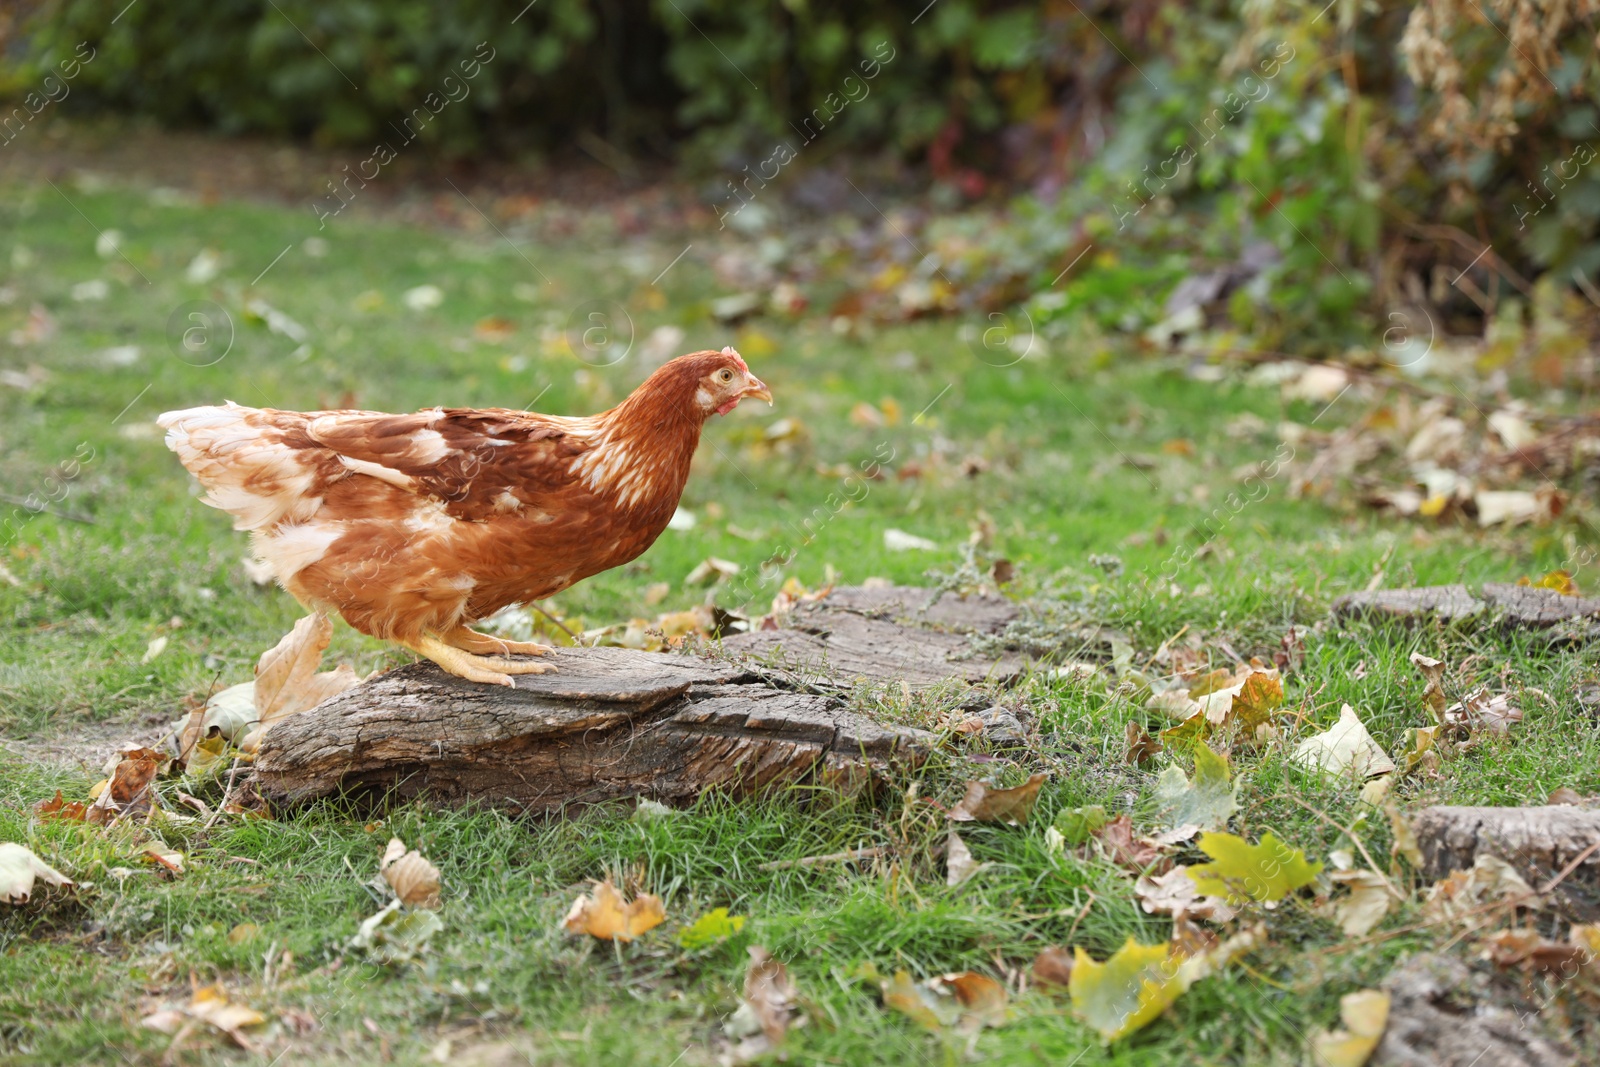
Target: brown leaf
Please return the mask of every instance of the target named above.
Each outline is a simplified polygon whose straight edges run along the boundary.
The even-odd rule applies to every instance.
[[[1503,930],[1490,935],[1485,942],[1486,956],[1500,968],[1521,967],[1529,971],[1549,973],[1565,977],[1573,977],[1591,961],[1591,954],[1577,943],[1549,941],[1533,930]]]
[[[1163,749],[1161,742],[1152,737],[1139,723],[1131,721],[1126,725],[1125,734],[1127,744],[1125,762],[1133,765],[1144,766],[1151,762]]]
[[[1220,944],[1219,938],[1213,933],[1198,925],[1185,914],[1180,913],[1175,916],[1171,941],[1173,955],[1179,957],[1197,957],[1215,950]]]
[[[744,982],[744,1001],[749,1004],[761,1026],[762,1033],[771,1047],[780,1047],[784,1042],[797,995],[797,990],[783,963],[775,959],[762,946],[750,946],[747,950],[751,960]]]
[[[1049,946],[1038,953],[1032,965],[1031,971],[1034,982],[1042,987],[1056,987],[1063,990],[1068,989],[1074,960],[1073,953],[1067,948],[1060,946]]]
[[[124,814],[140,815],[148,812],[154,804],[151,784],[166,757],[156,751],[133,744],[125,744],[122,749],[120,759],[95,801],[86,811],[86,822],[104,826]]]
[[[1435,715],[1437,720],[1443,725],[1446,700],[1443,689],[1443,661],[1431,658],[1415,652],[1410,655],[1410,661],[1425,677],[1426,685],[1422,698],[1423,702]]]
[[[380,873],[402,903],[409,907],[436,908],[440,906],[440,871],[416,850],[408,851],[400,838],[391,838],[380,864]]]
[[[231,1002],[220,985],[211,985],[195,991],[189,1004],[181,1009],[164,1009],[145,1016],[141,1022],[144,1027],[169,1034],[177,1033],[191,1019],[204,1023],[226,1034],[242,1048],[249,1049],[253,1047],[242,1031],[245,1027],[261,1025],[267,1021],[264,1015],[244,1005]]]
[[[85,821],[87,805],[80,801],[65,802],[62,791],[58,790],[54,797],[47,801],[42,801],[34,805],[34,811],[41,821],[56,821],[81,822]]]
[[[963,1009],[957,1028],[961,1032],[973,1033],[985,1027],[1000,1027],[1006,1022],[1007,995],[1004,986],[991,977],[973,971],[946,974],[927,983],[936,990],[949,990]]]
[[[981,781],[969,781],[963,798],[948,814],[948,818],[955,821],[977,821],[1002,822],[1008,825],[1020,825],[1026,822],[1037,800],[1040,788],[1048,776],[1042,772],[1032,774],[1024,785],[1004,789],[992,787]]]
[[[1170,859],[1164,856],[1161,848],[1149,839],[1135,835],[1130,815],[1122,814],[1111,820],[1093,833],[1108,859],[1115,864],[1142,875],[1152,871],[1165,872],[1170,865]]]

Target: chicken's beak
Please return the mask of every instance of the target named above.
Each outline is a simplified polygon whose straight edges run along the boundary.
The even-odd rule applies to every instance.
[[[765,400],[771,407],[774,401],[770,389],[759,379],[751,375],[747,375],[747,383],[740,397],[753,397]]]

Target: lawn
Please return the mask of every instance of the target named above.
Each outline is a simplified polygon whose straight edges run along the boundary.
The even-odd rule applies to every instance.
[[[945,885],[939,809],[994,763],[970,764],[957,747],[872,801],[840,801],[801,790],[744,803],[708,795],[690,809],[644,821],[618,806],[542,822],[410,804],[379,811],[338,804],[159,830],[188,868],[170,880],[136,858],[150,831],[39,821],[31,806],[56,792],[85,797],[116,740],[148,740],[194,701],[240,680],[301,613],[290,597],[245,576],[246,539],[205,506],[152,422],[162,410],[224,400],[279,408],[509,406],[576,415],[610,407],[646,375],[651,336],[681,328],[680,351],[734,344],[773,389],[775,409],[746,405],[708,427],[683,503],[695,525],[668,531],[642,559],[562,594],[552,611],[594,627],[693,606],[709,594],[684,579],[707,556],[737,562],[749,576],[789,545],[777,579],[749,586],[757,615],[787,578],[809,589],[879,577],[915,585],[957,570],[970,537],[980,558],[1013,561],[1012,595],[1069,617],[1119,626],[1145,664],[1167,640],[1199,636],[1202,657],[1270,656],[1294,627],[1306,656],[1284,684],[1299,736],[1330,725],[1349,702],[1390,754],[1427,720],[1413,650],[1450,663],[1451,691],[1481,682],[1509,691],[1526,715],[1512,733],[1394,786],[1401,805],[1537,803],[1559,786],[1600,794],[1600,724],[1579,693],[1596,678],[1593,651],[1485,629],[1329,623],[1329,602],[1378,578],[1388,585],[1517,580],[1567,565],[1588,535],[1572,524],[1494,532],[1387,517],[1317,494],[1296,500],[1285,473],[1239,510],[1221,506],[1249,467],[1273,461],[1284,421],[1334,431],[1364,415],[1375,394],[1315,402],[1122,346],[1051,341],[1015,361],[980,358],[954,322],[936,319],[877,326],[812,311],[718,323],[714,236],[623,236],[600,210],[560,242],[510,224],[436,231],[352,213],[320,231],[309,211],[67,180],[0,189],[0,370],[1,492],[48,505],[7,504],[0,527],[0,840],[21,842],[89,887],[0,912],[0,1058],[9,1063],[157,1062],[172,1039],[139,1026],[140,1017],[213,981],[272,1019],[248,1053],[199,1033],[171,1055],[178,1062],[713,1063],[754,943],[788,963],[807,1021],[789,1037],[792,1063],[956,1063],[967,1047],[884,1009],[867,967],[921,977],[969,969],[1003,977],[1052,943],[1079,944],[1101,959],[1128,939],[1164,941],[1171,922],[1140,911],[1124,871],[1089,854],[1051,850],[1043,833],[1059,810],[1098,803],[1148,825],[1157,772],[1125,763],[1126,724],[1167,725],[1128,692],[1040,672],[1020,690],[1041,724],[1037,766],[1052,774],[1026,827],[974,824],[962,834],[984,869],[962,886]],[[1271,941],[1177,1001],[1164,1019],[1108,1047],[1060,999],[1035,990],[1013,1000],[1013,1020],[976,1038],[976,1056],[995,1063],[1301,1063],[1309,1032],[1337,1025],[1339,996],[1375,984],[1398,957],[1444,939],[1418,922],[1417,894],[1358,946],[1301,900],[1266,914]],[[1253,840],[1268,831],[1319,860],[1357,836],[1380,859],[1391,847],[1388,820],[1272,746],[1234,757],[1246,780],[1231,830]],[[367,883],[391,834],[424,851],[444,872],[443,928],[417,962],[378,968],[345,946],[382,900]],[[559,920],[587,880],[608,877],[663,898],[669,923],[630,946],[567,937]],[[561,332],[600,305],[629,311],[608,347],[579,360]],[[748,918],[733,938],[691,952],[672,934],[715,906]],[[328,654],[366,673],[408,658],[340,625]],[[883,863],[764,869],[762,863],[885,845]],[[877,712],[932,727],[947,707],[863,693]],[[876,457],[886,474],[846,507],[836,505],[845,477]],[[890,528],[932,540],[934,550],[890,551]],[[428,308],[405,295],[424,285],[443,297]],[[218,253],[214,276],[192,266],[207,248]]]

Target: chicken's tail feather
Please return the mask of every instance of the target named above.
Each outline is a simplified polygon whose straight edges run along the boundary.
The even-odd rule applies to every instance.
[[[156,423],[167,431],[165,443],[208,491],[202,502],[230,513],[238,530],[265,530],[283,521],[309,518],[321,502],[314,490],[319,481],[318,463],[306,449],[289,442],[287,433],[295,428],[284,421],[299,417],[292,413],[247,408],[229,401],[222,405],[205,406],[163,413]]]

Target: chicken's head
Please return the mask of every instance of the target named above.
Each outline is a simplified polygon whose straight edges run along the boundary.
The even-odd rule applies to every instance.
[[[766,385],[751,373],[744,359],[730,346],[719,352],[705,352],[681,358],[697,361],[698,385],[695,394],[695,402],[708,417],[712,413],[727,414],[745,397],[756,397],[772,404],[772,394]]]

